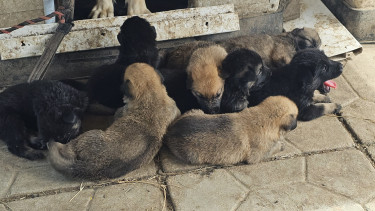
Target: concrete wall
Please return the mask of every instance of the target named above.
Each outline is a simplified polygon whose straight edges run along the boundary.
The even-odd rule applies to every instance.
[[[36,18],[44,14],[43,4],[43,0],[0,0],[0,28],[4,28],[12,26],[22,22],[26,20]]]

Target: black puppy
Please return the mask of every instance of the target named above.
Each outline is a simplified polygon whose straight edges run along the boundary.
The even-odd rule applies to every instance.
[[[19,84],[8,88],[0,94],[0,139],[6,142],[10,152],[18,156],[32,160],[44,158],[43,153],[38,149],[45,149],[46,143],[51,140],[63,143],[67,143],[71,139],[77,136],[81,127],[81,115],[87,105],[87,98],[85,94],[67,85],[57,81],[34,81],[36,82]],[[33,134],[38,136],[33,138]]]
[[[111,108],[118,108],[124,105],[122,98],[123,98],[123,94],[120,89],[120,87],[123,82],[124,71],[128,65],[137,62],[146,63],[154,67],[158,65],[159,60],[158,51],[156,47],[156,34],[155,30],[145,19],[135,16],[126,20],[121,27],[121,30],[117,37],[120,44],[120,53],[117,60],[114,64],[101,66],[93,74],[90,78],[87,85],[88,93],[91,102],[97,102]]]
[[[295,102],[299,110],[298,120],[307,121],[312,120],[326,114],[335,113],[341,109],[341,105],[334,103],[330,103],[329,98],[323,95],[320,96],[314,95],[314,91],[325,81],[335,78],[341,75],[343,68],[341,63],[330,60],[324,53],[325,52],[315,49],[306,49],[298,52],[292,59],[291,63],[277,70],[272,70],[272,75],[261,89],[251,92],[249,98],[249,106],[253,106],[258,104],[269,96],[281,95],[286,96]]]
[[[256,90],[261,88],[264,83],[266,79],[271,73],[269,69],[264,65],[260,55],[253,51],[243,48],[234,51],[225,58],[222,63],[222,71],[226,76],[224,88],[224,92],[222,97],[220,109],[222,113],[226,113],[237,112],[241,111],[248,106],[248,98],[251,91]]]

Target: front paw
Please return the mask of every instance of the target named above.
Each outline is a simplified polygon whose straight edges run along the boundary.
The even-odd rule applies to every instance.
[[[39,137],[35,137],[30,139],[30,144],[29,144],[32,148],[40,150],[44,150],[47,149],[47,144],[46,144],[47,142],[43,139]]]
[[[339,113],[341,111],[342,107],[340,104],[335,103],[336,107],[334,111],[332,112],[335,114]]]

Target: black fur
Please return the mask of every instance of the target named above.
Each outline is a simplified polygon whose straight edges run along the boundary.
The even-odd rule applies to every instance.
[[[33,160],[45,157],[40,149],[45,149],[47,142],[52,140],[63,143],[67,143],[71,139],[78,135],[81,124],[81,115],[87,105],[87,99],[86,95],[63,83],[56,81],[34,81],[36,82],[19,84],[8,88],[0,94],[0,139],[6,142],[10,152],[18,156]],[[31,138],[34,134],[38,138]]]
[[[124,105],[122,98],[123,96],[120,87],[123,82],[124,71],[128,65],[138,62],[146,63],[156,68],[159,62],[158,51],[156,47],[156,34],[155,30],[145,19],[135,16],[126,20],[121,27],[121,30],[117,37],[120,44],[120,53],[117,61],[113,64],[99,67],[90,78],[87,85],[88,93],[91,102],[97,102],[111,108],[118,108]]]
[[[223,60],[222,65],[222,70],[225,75],[226,79],[225,78],[224,92],[222,97],[220,109],[221,109],[221,113],[238,112],[242,110],[247,107],[248,103],[247,97],[249,97],[250,91],[260,89],[263,85],[266,79],[270,74],[270,70],[264,65],[260,55],[253,51],[244,48],[232,52]]]
[[[342,73],[343,68],[341,63],[330,60],[324,53],[325,52],[315,49],[306,49],[298,52],[293,58],[290,64],[276,70],[273,70],[270,78],[261,89],[250,93],[249,102],[249,106],[253,106],[258,104],[269,96],[283,95],[289,98],[295,102],[299,110],[298,120],[308,121],[322,116],[324,111],[324,105],[315,105],[312,99],[315,91],[324,81],[338,77]],[[338,105],[337,111],[340,109]]]

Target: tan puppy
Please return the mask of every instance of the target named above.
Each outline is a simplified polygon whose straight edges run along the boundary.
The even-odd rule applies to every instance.
[[[238,113],[234,113],[210,115],[205,114],[200,110],[193,110],[183,115],[169,128],[164,140],[166,144],[174,155],[182,160],[192,164],[215,164],[224,165],[235,164],[240,162],[255,163],[270,156],[275,152],[280,150],[281,145],[279,141],[287,131],[293,130],[297,125],[297,116],[298,110],[296,106],[292,101],[285,97],[279,96],[274,96],[266,99],[258,106],[247,108]]]
[[[204,41],[196,41],[192,42],[189,42],[175,48],[170,49],[165,51],[165,55],[162,55],[163,60],[162,62],[162,66],[166,68],[175,69],[186,69],[189,63],[190,58],[192,54],[196,49],[204,47],[207,47],[211,45],[215,45],[215,43],[214,42]]]
[[[94,19],[96,18],[113,17],[114,17],[114,11],[113,0],[97,0],[96,4],[93,8],[89,16],[90,17]],[[131,16],[141,14],[147,14],[151,13],[148,9],[146,5],[145,0],[125,0],[125,4],[129,5],[128,6],[127,12],[127,16]]]
[[[180,112],[176,106],[175,102],[169,97],[159,75],[151,66],[141,63],[134,63],[125,70],[123,89],[125,106],[119,109],[119,116],[107,130],[92,130],[84,133],[72,141],[65,145],[53,141],[49,146],[49,161],[56,170],[66,175],[73,177],[95,179],[119,177],[148,163],[152,160],[159,150],[162,144],[162,138],[166,132],[167,128],[172,121],[180,115]]]
[[[227,55],[225,49],[220,46],[216,45],[211,45],[211,46],[199,48],[195,50],[192,54],[190,58],[189,63],[186,69],[187,75],[187,88],[191,90],[192,93],[195,97],[200,107],[204,112],[209,113],[217,113],[219,112],[221,100],[224,89],[224,78],[221,74],[221,64]]]
[[[314,29],[310,28],[301,28],[303,29],[296,28],[290,32],[286,32],[279,35],[256,34],[238,37],[227,40],[219,41],[217,43],[221,45],[230,53],[237,49],[241,48],[245,48],[253,50],[259,54],[262,58],[265,63],[268,67],[275,68],[283,66],[290,63],[291,60],[297,51],[308,48],[319,48],[321,44],[321,40],[318,33]]]

